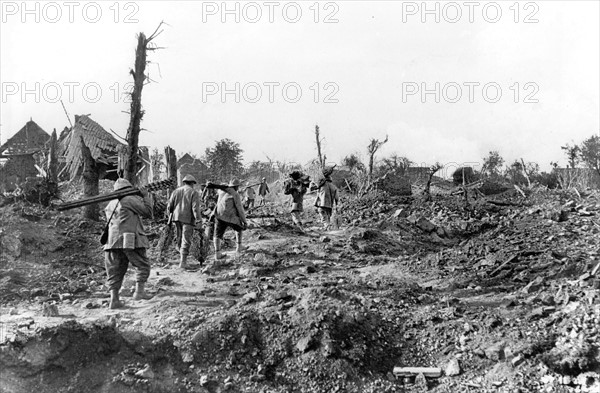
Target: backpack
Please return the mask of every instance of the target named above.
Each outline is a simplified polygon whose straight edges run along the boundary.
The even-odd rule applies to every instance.
[[[292,183],[290,180],[286,180],[284,183],[284,187],[283,191],[285,195],[290,195],[292,192]]]

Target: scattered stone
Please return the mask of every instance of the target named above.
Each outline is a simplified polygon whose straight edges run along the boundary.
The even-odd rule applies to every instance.
[[[29,319],[18,323],[17,326],[19,328],[27,328],[29,329],[33,324],[34,326],[35,322],[33,319]]]
[[[331,242],[331,238],[330,238],[327,236],[321,236],[319,240],[319,241],[323,243],[327,243]]]
[[[422,373],[421,373],[417,375],[415,379],[415,386],[421,391],[426,391],[428,390],[427,381],[425,375]]]
[[[498,342],[488,347],[484,350],[485,356],[489,359],[493,361],[499,361],[504,359],[504,349],[506,344],[503,342]]]
[[[256,270],[249,267],[241,267],[238,272],[239,276],[243,277],[253,275],[251,274]]]
[[[287,300],[291,298],[292,296],[285,290],[283,290],[278,292],[274,295],[274,299],[277,300]]]
[[[254,291],[252,292],[247,293],[243,296],[243,300],[247,303],[251,303],[256,301],[258,297],[258,293]]]
[[[46,293],[45,292],[43,288],[33,288],[30,293],[31,297],[35,297],[42,296]]]
[[[143,369],[140,370],[135,373],[135,376],[140,378],[149,379],[153,379],[155,375],[151,368],[149,364],[146,364]]]
[[[511,308],[516,306],[520,303],[515,299],[506,299],[500,304],[505,308]]]
[[[199,382],[200,386],[204,387],[205,386],[208,384],[209,380],[208,376],[206,375],[202,375],[200,378]]]
[[[523,292],[528,294],[534,292],[538,290],[542,287],[544,280],[543,278],[538,276],[535,280],[531,282],[526,286],[522,289]]]
[[[406,211],[406,209],[402,209],[402,208],[396,210],[393,215],[394,218],[404,218],[408,216],[408,214]]]
[[[511,359],[511,365],[514,367],[516,367],[523,363],[525,359],[524,358],[523,356],[519,355],[518,355]]]
[[[432,232],[436,230],[436,226],[428,220],[423,217],[422,217],[416,222],[416,226],[422,230],[426,232]]]
[[[296,347],[301,353],[305,353],[312,349],[316,343],[313,336],[309,335],[301,339],[297,342]]]
[[[72,299],[73,295],[69,293],[62,293],[64,294],[59,294],[59,297],[61,301],[64,301]]]
[[[43,307],[42,315],[45,317],[55,317],[59,316],[58,307],[54,304],[44,304]]]
[[[444,371],[445,375],[450,377],[460,375],[461,371],[459,360],[456,358],[452,358],[447,364],[444,369]]]

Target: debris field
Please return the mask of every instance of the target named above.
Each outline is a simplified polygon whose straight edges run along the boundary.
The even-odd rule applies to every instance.
[[[467,210],[459,196],[433,195],[430,201],[372,193],[360,198],[344,196],[340,210],[344,222],[340,229],[297,231],[281,208],[267,205],[262,214],[250,215],[250,228],[244,233],[247,249],[237,257],[229,240],[225,262],[206,261],[200,271],[179,271],[174,248],[163,262],[158,257],[157,245],[164,220],[147,221],[153,266],[147,289],[155,296],[147,301],[132,300],[133,276],[129,272],[121,292],[127,308],[109,310],[102,251],[97,239],[105,223],[85,220],[75,211],[60,212],[23,201],[5,204],[0,209],[0,290],[0,368],[2,392],[408,392],[597,392],[600,388],[600,300],[598,264],[600,193],[576,194],[566,191],[535,190],[525,198],[511,190],[477,200]],[[308,226],[317,216],[307,207]]]

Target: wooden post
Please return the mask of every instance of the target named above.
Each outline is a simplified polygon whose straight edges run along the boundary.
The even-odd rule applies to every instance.
[[[57,145],[57,134],[56,129],[54,129],[51,136],[49,150],[47,168],[48,182],[57,183],[58,181],[58,168]]]
[[[165,153],[166,169],[167,177],[168,179],[173,178],[177,178],[177,162],[176,153],[174,149],[173,150],[170,146],[166,146],[168,147],[165,147]]]
[[[166,146],[164,155],[166,163],[166,167],[167,179],[176,179],[172,187],[167,190],[167,199],[169,199],[173,190],[178,186],[177,177],[177,159],[175,150],[170,147],[171,146]],[[168,212],[165,208],[165,216],[169,217],[168,216]]]
[[[99,194],[99,169],[97,164],[92,156],[90,149],[85,144],[83,137],[80,136],[81,151],[84,165],[82,174],[84,187],[84,197],[91,197]],[[92,204],[84,207],[84,217],[91,220],[98,221],[99,219],[99,208],[98,204]]]

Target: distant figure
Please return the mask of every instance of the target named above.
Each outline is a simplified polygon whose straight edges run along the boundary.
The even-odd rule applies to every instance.
[[[246,185],[245,191],[244,193],[246,201],[244,207],[248,210],[254,208],[255,202],[256,193],[252,186],[251,187],[249,182],[247,182]]]
[[[323,177],[317,185],[317,197],[314,205],[318,210],[320,216],[321,222],[324,226],[325,230],[329,230],[334,204],[336,208],[339,202],[338,195],[338,189],[333,183],[331,177],[333,170],[329,168],[323,170]]]
[[[191,175],[186,175],[182,181],[183,185],[175,190],[171,195],[167,205],[167,209],[172,215],[172,221],[175,222],[177,231],[177,245],[180,255],[180,262],[179,266],[182,270],[188,267],[187,260],[192,242],[194,226],[201,227],[202,221],[200,206],[200,195],[194,188],[197,180]]]
[[[298,171],[295,171],[289,174],[290,178],[284,183],[284,194],[292,196],[291,207],[291,213],[293,222],[302,232],[304,231],[301,218],[301,215],[303,211],[303,202],[304,196],[308,190],[310,182],[310,178]]]
[[[214,247],[215,249],[215,261],[222,260],[223,256],[220,252],[224,234],[227,228],[230,227],[236,232],[236,252],[239,254],[242,250],[242,231],[247,228],[247,224],[245,215],[238,189],[240,184],[239,180],[233,180],[227,185],[219,185],[211,183],[207,183],[207,189],[218,189],[218,199],[215,214]]]
[[[258,193],[261,198],[259,205],[260,206],[265,205],[265,200],[266,196],[270,191],[265,177],[263,177],[261,183],[260,182]]]
[[[151,217],[152,207],[148,192],[140,190],[141,196],[133,195],[110,201],[104,210],[108,221],[108,240],[104,247],[105,255],[105,266],[107,273],[107,285],[110,291],[110,309],[116,309],[121,308],[125,305],[120,301],[119,292],[130,262],[136,269],[135,277],[136,283],[133,299],[138,300],[143,300],[151,298],[145,291],[145,285],[150,274],[150,264],[145,251],[150,246],[140,217]],[[114,185],[114,191],[125,189],[133,187],[131,183],[125,179],[119,178]]]

